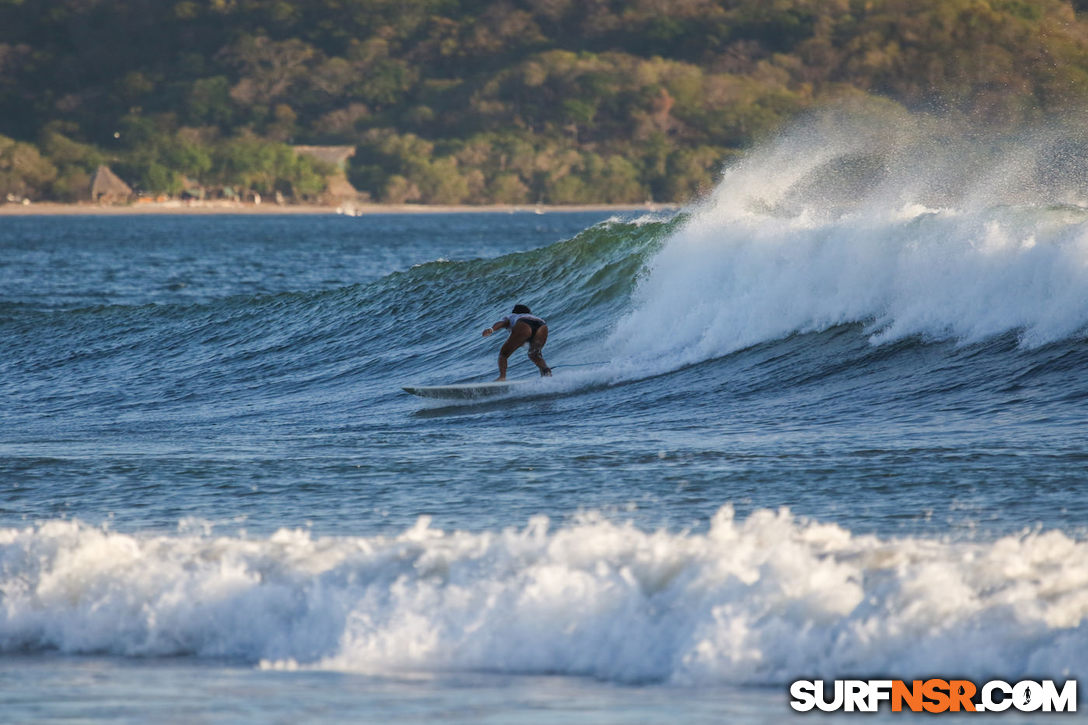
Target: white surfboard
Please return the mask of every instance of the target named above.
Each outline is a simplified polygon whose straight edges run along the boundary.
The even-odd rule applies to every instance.
[[[509,392],[513,389],[539,381],[534,379],[515,380],[433,386],[408,386],[402,387],[406,392],[423,397],[445,399],[470,399],[496,396]]]

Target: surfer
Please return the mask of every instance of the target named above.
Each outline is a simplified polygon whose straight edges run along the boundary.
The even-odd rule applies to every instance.
[[[539,369],[541,376],[551,376],[551,371],[544,359],[541,351],[547,340],[548,326],[544,320],[531,314],[528,305],[516,304],[511,313],[483,331],[483,337],[488,337],[499,329],[510,328],[510,334],[500,350],[498,360],[499,376],[496,381],[505,381],[508,359],[512,353],[526,343],[529,343],[528,357]]]

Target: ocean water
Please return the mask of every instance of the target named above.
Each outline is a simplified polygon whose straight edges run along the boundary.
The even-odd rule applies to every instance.
[[[1088,476],[1088,208],[1039,170],[1054,167],[1022,142],[1015,160],[995,143],[971,154],[916,140],[816,128],[786,134],[727,170],[715,192],[677,212],[337,216],[0,218],[0,711],[5,721],[230,722],[779,722],[791,718],[786,685],[795,678],[966,676],[975,681],[1088,675]],[[502,335],[483,340],[479,332],[520,301],[550,322],[546,356],[556,375],[503,398],[447,404],[406,395],[400,386],[492,379]],[[511,360],[511,378],[535,375],[522,351]]]

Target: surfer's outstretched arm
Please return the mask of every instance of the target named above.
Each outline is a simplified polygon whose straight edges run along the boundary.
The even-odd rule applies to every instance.
[[[505,328],[509,326],[509,322],[505,319],[497,322],[490,327],[485,329],[481,335],[486,338],[497,331]]]

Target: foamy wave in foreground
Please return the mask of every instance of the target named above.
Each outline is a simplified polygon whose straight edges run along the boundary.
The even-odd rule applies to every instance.
[[[1088,673],[1088,543],[1059,532],[1030,532],[985,544],[859,536],[834,525],[802,521],[785,512],[759,511],[740,521],[728,505],[719,511],[706,533],[647,532],[592,516],[554,531],[543,517],[522,528],[483,533],[439,532],[423,520],[397,537],[316,537],[303,530],[283,530],[266,539],[215,536],[208,532],[160,536],[123,534],[72,522],[53,521],[34,528],[0,530],[0,652],[55,650],[67,653],[235,657],[267,667],[306,667],[367,672],[464,670],[585,675],[621,682],[778,683],[800,676],[954,674],[973,677],[1082,676]]]

